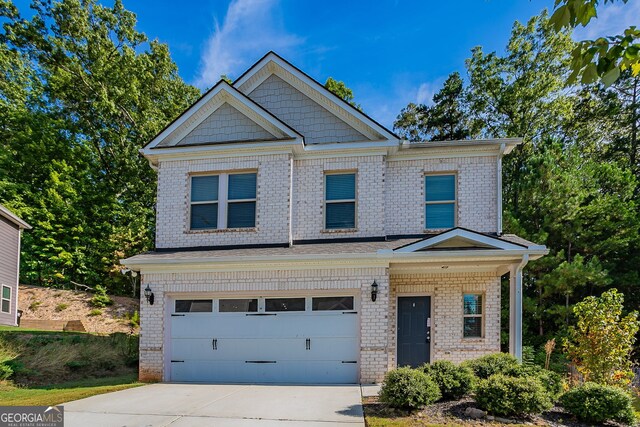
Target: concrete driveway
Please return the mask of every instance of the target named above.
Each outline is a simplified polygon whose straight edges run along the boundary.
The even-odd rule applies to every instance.
[[[64,404],[66,427],[84,426],[97,427],[146,426],[196,427],[201,426],[229,427],[234,426],[299,426],[310,427],[335,425],[346,427],[364,426],[360,386],[355,385],[241,385],[178,384],[154,384],[82,399]]]

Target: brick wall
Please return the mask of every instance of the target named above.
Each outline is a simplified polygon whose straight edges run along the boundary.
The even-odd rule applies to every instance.
[[[289,225],[291,160],[289,154],[283,154],[216,159],[168,161],[161,162],[158,169],[156,244],[157,248],[229,245],[274,243],[287,243],[289,239]],[[256,228],[252,229],[205,230],[189,231],[190,174],[201,172],[222,172],[244,170],[257,170]]]
[[[152,307],[144,301],[141,305],[140,364],[140,379],[146,381],[169,380],[163,377],[164,348],[168,343],[165,336],[165,312],[166,296],[174,293],[195,292],[212,295],[233,292],[248,292],[258,296],[261,292],[288,292],[318,290],[353,290],[354,295],[361,294],[360,316],[361,320],[361,382],[380,381],[388,365],[387,356],[388,304],[388,289],[387,268],[346,268],[344,269],[317,269],[293,271],[263,271],[144,274],[141,289],[149,284],[155,294],[155,302]],[[370,285],[375,279],[380,286],[378,299],[375,303],[370,301]]]
[[[496,232],[497,226],[497,168],[495,156],[479,157],[446,158],[419,160],[408,160],[388,162],[386,169],[385,203],[388,213],[385,217],[385,230],[387,235],[423,233],[425,226],[425,213],[424,174],[438,172],[455,172],[457,176],[457,194],[458,212],[457,225],[482,232]]]
[[[396,317],[396,309],[397,297],[403,294],[412,295],[422,294],[431,296],[432,300],[432,361],[443,359],[459,362],[491,353],[500,352],[500,278],[494,274],[484,273],[420,274],[398,274],[392,273],[390,278],[391,290],[389,309],[389,329],[388,333],[389,347],[394,350],[389,353],[389,369],[395,367]],[[479,339],[463,338],[463,293],[484,292],[484,307],[485,315],[484,338]]]
[[[289,242],[289,219],[291,215],[293,240],[342,238],[347,237],[369,237],[404,234],[419,234],[424,232],[424,175],[433,172],[455,172],[457,176],[458,226],[484,232],[496,232],[497,222],[496,160],[495,156],[462,158],[394,161],[388,162],[382,155],[339,158],[291,160],[288,154],[220,159],[168,161],[161,162],[158,173],[158,189],[157,246],[161,248],[199,246],[275,243]],[[257,169],[258,179],[256,229],[247,230],[189,231],[189,173],[232,171],[241,169]],[[357,175],[357,217],[356,230],[324,230],[324,173],[336,171],[355,171]],[[290,196],[292,203],[290,215]]]
[[[385,207],[380,194],[384,186],[384,175],[385,167],[384,156],[364,156],[339,159],[322,159],[294,160],[293,191],[293,240],[333,238],[381,236],[385,234],[384,222],[380,219],[384,218]],[[324,230],[324,173],[337,171],[355,171],[357,175],[357,186],[356,229],[347,231],[343,230]]]

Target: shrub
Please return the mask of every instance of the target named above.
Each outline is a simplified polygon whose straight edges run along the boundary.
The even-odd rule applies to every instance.
[[[466,395],[472,390],[474,379],[474,375],[472,370],[465,366],[457,366],[452,362],[445,360],[435,361],[432,365],[426,364],[421,368],[438,386],[444,399],[458,399]]]
[[[564,389],[564,382],[561,375],[551,371],[547,370],[535,365],[526,366],[524,365],[517,365],[517,366],[506,369],[504,373],[506,376],[519,377],[532,377],[538,379],[549,394],[550,398],[554,401],[560,396]]]
[[[426,374],[420,370],[415,370],[407,367],[403,367],[388,372],[386,375],[381,387],[380,396],[381,401],[388,404],[393,407],[400,408],[417,409],[441,399],[441,394],[436,383]]]
[[[478,384],[475,391],[475,400],[481,408],[493,414],[506,416],[532,414],[538,414],[554,406],[549,395],[538,378],[528,376],[518,377],[512,377],[501,374],[495,374],[486,379],[481,380]]]
[[[113,304],[113,302],[107,294],[106,290],[107,289],[100,285],[96,285],[95,289],[95,293],[93,297],[92,297],[90,301],[91,305],[95,307],[102,308]]]
[[[2,363],[4,364],[0,364],[0,380],[5,380],[9,379],[14,372],[12,367],[8,364]]]
[[[486,379],[495,374],[503,374],[516,367],[519,366],[518,360],[512,355],[504,353],[495,353],[464,362],[463,365],[470,368],[479,379]]]
[[[89,316],[97,316],[102,315],[102,311],[101,310],[96,308],[97,309],[92,309],[89,314]]]
[[[598,297],[589,296],[575,306],[573,311],[577,318],[577,324],[568,328],[568,338],[564,344],[566,352],[586,381],[590,381],[602,384],[627,386],[633,378],[630,355],[640,326],[638,319],[638,313],[634,311],[623,317],[623,308],[624,297],[613,288]]]
[[[579,419],[591,423],[596,423],[600,424],[608,420],[615,421],[625,424],[633,425],[636,419],[632,405],[632,400],[631,396],[621,389],[611,386],[602,385],[589,382],[572,389],[566,393],[561,397],[561,403],[564,408]]]
[[[32,311],[36,311],[42,303],[41,301],[33,301],[29,306],[29,310]]]
[[[55,311],[60,312],[68,308],[69,306],[69,305],[65,303],[61,303],[56,306]]]

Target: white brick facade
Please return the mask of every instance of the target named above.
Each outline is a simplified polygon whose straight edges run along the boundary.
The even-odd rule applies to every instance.
[[[401,296],[429,296],[431,300],[431,360],[446,359],[458,362],[500,350],[500,276],[511,271],[513,294],[529,256],[529,242],[512,238],[513,243],[484,233],[497,233],[501,229],[500,158],[518,144],[517,140],[444,142],[404,145],[393,134],[354,109],[345,106],[294,67],[270,53],[231,86],[222,83],[203,96],[197,107],[187,111],[141,151],[158,172],[156,240],[157,252],[132,257],[124,263],[142,274],[141,291],[148,285],[155,295],[155,304],[141,303],[140,378],[146,381],[170,380],[171,304],[174,298],[334,296],[354,295],[359,325],[359,381],[366,383],[381,381],[388,370],[396,367],[397,301]],[[256,172],[257,176],[255,228],[190,230],[190,188],[192,175]],[[445,230],[425,230],[425,175],[445,173],[456,175],[455,226],[473,230],[456,230],[423,241],[427,235]],[[356,172],[356,225],[349,230],[325,230],[325,174],[337,172]],[[482,293],[484,316],[482,338],[463,338],[463,293]],[[465,232],[443,246],[425,246],[428,242]],[[371,299],[371,286],[374,281],[379,285],[376,302]],[[355,350],[353,322],[349,341]],[[545,248],[537,246],[538,258]]]
[[[289,243],[291,160],[288,154],[275,155],[242,157],[226,159],[215,159],[162,162],[158,169],[157,216],[156,234],[156,247],[162,248],[277,243]],[[249,229],[236,229],[197,231],[190,230],[190,193],[189,191],[191,174],[227,172],[239,170],[256,170],[257,176],[256,227]]]
[[[434,323],[432,360],[445,359],[459,361],[500,350],[500,278],[492,274],[468,273],[431,275],[419,274],[389,274],[389,269],[382,267],[364,268],[349,268],[261,271],[170,273],[153,273],[144,275],[142,287],[149,285],[155,294],[155,305],[141,303],[140,378],[146,381],[169,380],[168,373],[169,348],[167,339],[170,333],[166,320],[170,307],[166,306],[167,298],[174,295],[218,296],[223,295],[279,295],[286,296],[333,291],[350,291],[359,298],[360,324],[360,381],[364,383],[380,382],[387,370],[395,367],[396,297],[403,295],[431,295]],[[462,292],[483,292],[485,296],[485,338],[471,340],[462,338]],[[371,302],[371,284],[375,279],[380,289],[376,302]]]
[[[283,243],[299,240],[420,234],[425,232],[424,204],[424,176],[429,173],[450,172],[457,174],[457,226],[484,232],[496,232],[497,223],[496,156],[402,161],[388,161],[383,155],[339,158],[291,160],[291,156],[284,154],[220,159],[161,162],[158,172],[158,190],[157,247],[164,248],[250,244]],[[256,229],[246,230],[189,231],[189,174],[208,172],[215,173],[235,170],[258,170]],[[357,174],[357,191],[356,228],[348,230],[324,230],[324,173],[350,170]],[[291,237],[288,230],[290,220],[292,224]],[[291,216],[289,210],[290,199],[292,203]]]

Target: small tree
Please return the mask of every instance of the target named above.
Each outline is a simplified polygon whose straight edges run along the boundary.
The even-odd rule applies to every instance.
[[[633,376],[630,356],[640,324],[637,312],[633,312],[622,318],[624,296],[615,289],[603,293],[601,297],[588,297],[576,305],[573,310],[578,320],[576,325],[569,327],[568,336],[564,344],[566,352],[586,381],[591,381],[601,384],[623,386],[628,384]]]

